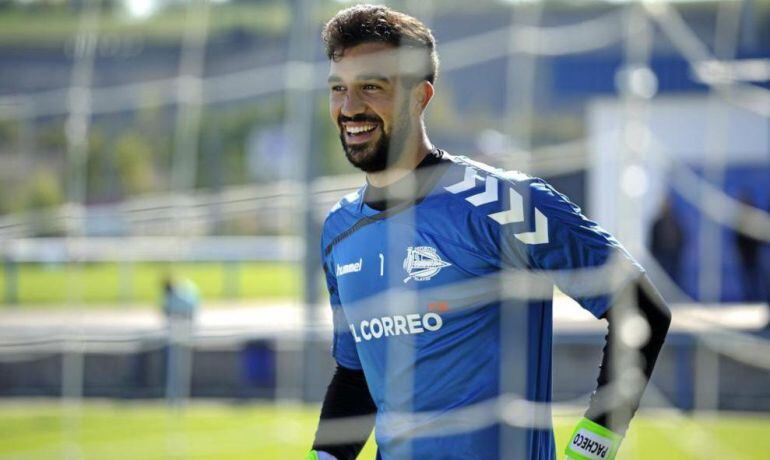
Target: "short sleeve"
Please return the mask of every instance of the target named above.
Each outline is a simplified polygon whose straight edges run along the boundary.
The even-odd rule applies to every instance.
[[[327,257],[323,257],[323,267],[332,310],[333,320],[333,338],[331,350],[332,355],[338,364],[346,368],[359,370],[362,369],[356,348],[355,341],[348,322],[341,304],[337,288],[336,278],[330,268],[334,264],[327,264]]]
[[[628,280],[636,278],[644,271],[615,238],[597,224],[584,216],[579,208],[541,179],[531,179],[511,186],[516,197],[513,201],[521,203],[524,219],[520,224],[508,227],[501,226],[500,236],[503,244],[501,258],[517,258],[516,265],[525,265],[530,269],[544,272],[560,290],[575,300],[584,308],[599,318],[610,308],[613,294],[619,291]]]

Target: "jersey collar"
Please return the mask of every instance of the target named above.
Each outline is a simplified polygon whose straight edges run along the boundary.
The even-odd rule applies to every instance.
[[[359,213],[369,216],[377,214],[383,211],[370,206],[366,203],[376,202],[386,196],[389,189],[400,186],[407,187],[415,179],[418,186],[414,197],[397,201],[386,209],[408,207],[417,204],[433,193],[438,183],[451,162],[445,159],[446,153],[442,150],[435,148],[425,157],[410,175],[397,181],[386,188],[375,188],[367,182],[360,190],[356,205]]]

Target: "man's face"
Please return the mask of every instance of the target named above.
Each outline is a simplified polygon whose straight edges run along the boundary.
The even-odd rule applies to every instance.
[[[350,163],[366,172],[382,171],[396,160],[394,156],[401,154],[410,129],[409,90],[400,83],[398,75],[400,67],[399,57],[391,45],[380,43],[364,43],[346,50],[339,60],[331,62],[329,81],[330,95],[330,115],[337,125],[344,150]]]

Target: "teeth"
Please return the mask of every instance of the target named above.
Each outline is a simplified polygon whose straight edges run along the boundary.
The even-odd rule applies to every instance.
[[[347,132],[350,134],[357,134],[370,131],[374,129],[377,125],[363,125],[361,126],[350,126],[346,128]]]

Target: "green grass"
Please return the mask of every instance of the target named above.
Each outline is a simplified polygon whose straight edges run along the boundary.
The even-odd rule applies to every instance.
[[[251,298],[275,299],[280,298],[298,298],[301,294],[300,266],[287,263],[249,262],[236,264],[214,263],[177,263],[173,264],[143,263],[129,264],[101,263],[74,265],[46,264],[23,264],[18,266],[16,287],[18,303],[22,305],[31,305],[57,307],[71,303],[81,303],[87,305],[111,305],[123,303],[157,305],[161,295],[161,282],[167,274],[191,279],[199,287],[203,300]],[[7,274],[0,272],[0,303],[6,299],[8,284]]]
[[[312,439],[319,410],[317,406],[233,405],[206,403],[195,403],[179,414],[171,413],[161,404],[108,403],[87,403],[80,409],[48,403],[21,404],[17,403],[0,403],[0,460],[35,460],[64,458],[125,460],[196,459],[244,460],[249,459],[301,459]],[[669,412],[641,413],[635,420],[618,459],[688,459],[705,458],[760,459],[770,450],[770,418],[747,415],[700,416],[692,418],[676,418]],[[560,452],[576,419],[560,415],[555,417],[557,444]],[[375,451],[371,440],[359,458],[373,460]]]

